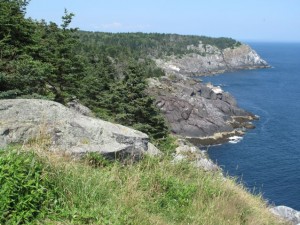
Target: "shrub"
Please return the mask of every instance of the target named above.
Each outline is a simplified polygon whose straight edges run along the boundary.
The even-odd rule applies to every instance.
[[[0,152],[0,224],[16,224],[27,223],[33,220],[40,214],[44,212],[45,207],[49,207],[53,201],[53,191],[50,183],[48,180],[44,165],[36,156],[34,153],[28,152],[21,152],[15,149],[9,149]]]
[[[174,152],[175,154],[175,150],[178,146],[178,144],[176,142],[177,139],[173,136],[172,135],[168,135],[166,138],[162,138],[160,139],[154,140],[154,144],[165,154],[168,156],[171,156]]]

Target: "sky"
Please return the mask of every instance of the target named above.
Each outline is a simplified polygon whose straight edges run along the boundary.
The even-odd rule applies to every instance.
[[[61,17],[63,16],[65,7],[70,12],[75,14],[71,27],[77,27],[81,30],[92,31],[119,32],[144,32],[175,33],[180,34],[203,35],[215,37],[230,37],[242,41],[292,42],[300,42],[300,0],[143,0],[35,0],[31,0],[27,8],[27,12],[26,16],[39,20],[43,19],[61,24]]]

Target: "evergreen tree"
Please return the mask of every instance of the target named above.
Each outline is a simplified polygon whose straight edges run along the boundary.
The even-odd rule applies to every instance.
[[[0,98],[9,97],[13,97],[18,95],[22,93],[22,87],[23,83],[16,74],[17,74],[17,66],[18,62],[28,58],[28,47],[34,44],[33,35],[35,28],[34,23],[30,20],[24,18],[26,7],[29,1],[13,0],[1,0],[0,3],[0,92]]]
[[[73,14],[69,14],[65,10],[65,14],[62,18],[64,23],[59,27],[54,23],[47,24],[43,21],[39,22],[33,21],[24,17],[28,1],[14,0],[0,1],[0,82],[0,98],[12,98],[22,96],[43,96],[64,103],[69,96],[77,94],[80,80],[83,79],[85,69],[84,65],[84,61],[75,51],[78,41],[76,34],[77,29],[69,29],[68,27],[72,20]]]
[[[65,10],[65,15],[62,17],[63,21],[61,28],[56,24],[52,22],[49,24],[41,23],[41,38],[43,45],[37,58],[48,65],[49,65],[47,77],[44,78],[45,85],[54,96],[54,100],[63,103],[67,100],[70,95],[77,95],[80,81],[84,78],[85,71],[85,67],[84,65],[85,59],[75,52],[75,48],[78,44],[76,34],[77,29],[69,29],[68,27],[74,15],[73,14],[69,14]]]
[[[112,88],[112,93],[109,100],[110,104],[109,106],[111,111],[115,116],[117,122],[133,127],[148,134],[154,138],[161,138],[165,136],[168,132],[168,128],[164,120],[159,111],[154,104],[154,99],[146,94],[145,91],[147,84],[145,80],[146,76],[144,68],[132,62],[131,63],[128,68],[125,72],[125,77],[114,85]]]
[[[61,27],[52,22],[48,23],[44,21],[35,21],[25,18],[26,7],[29,1],[19,0],[0,0],[0,98],[30,97],[51,99],[65,104],[71,96],[76,96],[102,118],[130,126],[147,133],[154,138],[160,138],[167,135],[168,129],[163,118],[154,104],[154,100],[144,93],[147,86],[145,79],[156,74],[162,74],[161,70],[157,69],[153,61],[149,59],[140,59],[134,52],[125,46],[116,46],[112,40],[111,45],[103,46],[98,46],[94,43],[83,44],[78,42],[77,29],[68,28],[74,15],[65,11]],[[129,42],[133,49],[139,49],[141,45],[126,38],[119,43]],[[142,46],[147,46],[147,41],[141,40]],[[106,35],[108,43],[111,37]],[[139,37],[140,33],[135,35]]]

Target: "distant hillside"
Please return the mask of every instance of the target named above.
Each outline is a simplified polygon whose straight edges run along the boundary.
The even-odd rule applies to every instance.
[[[195,48],[191,47],[190,49],[188,46],[198,46],[200,42],[205,46],[209,45],[214,46],[221,50],[228,48],[233,48],[241,45],[241,43],[231,38],[219,37],[221,38],[215,38],[203,36],[189,35],[168,34],[150,33],[115,33],[93,32],[80,31],[79,34],[80,39],[86,47],[91,47],[101,49],[106,48],[122,49],[127,48],[133,55],[141,57],[142,56],[151,56],[157,58],[164,56],[175,55],[181,55],[191,53],[198,53],[199,51]]]
[[[78,34],[81,45],[80,49],[80,54],[84,54],[88,53],[94,55],[100,54],[112,57],[117,70],[122,71],[122,67],[127,64],[129,57],[144,63],[144,67],[147,71],[149,77],[157,77],[163,75],[159,68],[168,73],[176,73],[183,74],[188,76],[205,75],[220,73],[227,71],[244,69],[265,68],[269,65],[252,49],[248,46],[231,38],[215,38],[203,36],[153,33],[116,33],[90,32],[80,31]]]

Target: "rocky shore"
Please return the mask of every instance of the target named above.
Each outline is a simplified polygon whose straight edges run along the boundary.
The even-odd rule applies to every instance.
[[[251,121],[258,119],[258,116],[239,108],[233,96],[228,93],[223,91],[220,87],[216,87],[211,84],[204,84],[196,80],[189,77],[204,76],[245,69],[256,69],[270,67],[253,49],[246,45],[242,45],[238,47],[221,50],[213,46],[205,46],[201,43],[197,46],[186,46],[199,52],[190,54],[179,57],[172,56],[164,59],[156,59],[157,65],[165,71],[167,76],[160,79],[149,79],[149,88],[148,92],[156,98],[156,105],[161,110],[169,124],[172,132],[184,138],[198,147],[223,143],[232,140],[229,138],[243,135],[246,130],[254,127]],[[206,170],[221,170],[218,166],[213,163],[203,152],[194,150],[195,146],[183,142],[176,150],[174,161],[179,161],[189,157],[193,156],[192,162]],[[270,212],[280,219],[296,225],[300,224],[300,212],[286,206],[270,207]]]
[[[243,135],[246,130],[254,127],[251,121],[258,119],[258,117],[238,107],[235,98],[228,93],[223,91],[220,87],[201,83],[200,80],[193,79],[190,77],[216,74],[235,70],[265,68],[270,66],[249,46],[244,44],[230,48],[220,49],[215,46],[205,45],[199,42],[198,46],[191,45],[186,47],[195,53],[179,56],[172,56],[159,59],[156,59],[156,64],[166,72],[167,76],[157,79],[149,79],[149,86],[148,93],[155,97],[157,107],[161,110],[169,124],[172,132],[183,137],[198,146],[220,144],[229,141],[231,137]]]
[[[181,74],[187,76],[198,76],[218,74],[223,73],[228,71],[232,71],[248,69],[252,69],[265,68],[269,67],[268,63],[259,56],[250,46],[243,44],[237,47],[231,48],[227,48],[222,50],[214,46],[208,45],[204,45],[200,42],[198,46],[187,46],[188,50],[190,48],[198,53],[193,53],[184,55],[179,57],[177,56],[172,56],[161,59],[156,59],[156,64],[161,68],[168,73],[174,74]]]
[[[219,51],[212,47],[205,49],[206,56],[202,55],[188,55],[181,58],[168,61],[157,61],[160,66],[167,71],[167,76],[159,78],[148,78],[148,93],[156,98],[156,105],[164,115],[169,124],[172,133],[179,137],[178,144],[174,155],[173,162],[178,162],[182,160],[187,160],[206,171],[220,171],[221,169],[210,160],[204,152],[199,150],[198,146],[204,146],[223,143],[229,141],[231,137],[243,135],[246,130],[254,127],[251,121],[258,119],[256,115],[239,108],[234,98],[220,87],[202,83],[188,76],[207,75],[231,70],[242,69],[263,68],[269,66],[253,50],[243,44],[240,48]],[[14,143],[25,143],[42,138],[46,138],[49,149],[55,151],[59,150],[77,157],[80,157],[90,152],[97,152],[108,157],[114,158],[117,156],[122,158],[131,157],[139,158],[145,153],[153,156],[162,154],[159,150],[151,144],[148,135],[133,129],[94,118],[90,110],[76,102],[69,102],[68,108],[58,103],[44,100],[11,99],[0,101],[0,148],[4,148],[8,145]],[[300,223],[300,212],[285,206],[278,206],[269,209],[273,214],[294,224]]]
[[[185,138],[197,146],[203,146],[223,143],[228,141],[230,137],[243,135],[246,129],[254,127],[251,121],[258,117],[238,107],[236,101],[228,92],[224,92],[220,87],[215,87],[210,84],[204,84],[198,81],[179,74],[174,74],[158,79],[150,78],[148,92],[156,98],[156,105],[164,115],[170,126],[172,133]]]

